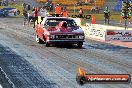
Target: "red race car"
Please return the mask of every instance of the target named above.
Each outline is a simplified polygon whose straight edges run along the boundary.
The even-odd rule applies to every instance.
[[[46,46],[50,46],[52,44],[76,44],[79,46],[77,47],[82,47],[84,40],[85,36],[84,35],[83,29],[82,31],[81,27],[77,26],[76,22],[71,18],[59,17],[48,17],[44,18],[42,22],[40,23],[42,24],[38,24],[35,26],[36,32],[36,40],[39,44],[40,43],[44,42],[46,45]]]

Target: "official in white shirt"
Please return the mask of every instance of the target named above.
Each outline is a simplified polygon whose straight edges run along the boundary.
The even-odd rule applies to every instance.
[[[43,7],[42,9],[41,7],[39,14],[40,12],[40,14],[42,21],[44,17],[46,17],[48,12],[47,11],[45,7]]]

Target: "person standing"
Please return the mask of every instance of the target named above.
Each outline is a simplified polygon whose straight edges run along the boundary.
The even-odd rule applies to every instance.
[[[41,8],[39,13],[40,13],[41,18],[43,21],[43,17],[44,19],[47,15],[47,11],[45,7],[43,7],[44,8]]]
[[[80,8],[79,13],[79,17],[82,18],[83,16],[83,12],[82,8]]]
[[[23,25],[25,25],[27,20],[28,20],[28,13],[26,9],[23,9],[23,14],[24,20]]]
[[[38,24],[38,10],[39,9],[35,8],[34,13],[34,24],[33,28],[35,28],[35,22],[37,21]]]
[[[109,11],[108,7],[105,7],[104,14],[104,23],[105,25],[107,21],[108,23],[109,24],[110,15],[110,11]]]
[[[61,14],[61,8],[58,3],[55,8],[55,13],[56,17],[59,17]]]
[[[91,11],[92,9],[92,13],[95,13],[96,11],[96,7],[97,6],[93,5]]]
[[[23,9],[26,9],[26,3],[23,3],[22,5]]]
[[[68,17],[68,12],[65,8],[62,13],[62,17]]]

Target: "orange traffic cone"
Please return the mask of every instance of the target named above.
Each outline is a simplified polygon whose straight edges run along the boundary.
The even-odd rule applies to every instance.
[[[94,14],[92,14],[91,17],[91,24],[96,24],[96,20]]]

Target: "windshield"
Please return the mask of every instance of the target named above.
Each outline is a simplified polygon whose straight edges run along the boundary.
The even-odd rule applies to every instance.
[[[67,22],[67,26],[69,27],[76,26],[76,24],[74,20],[72,19],[55,19],[51,18],[53,19],[47,19],[44,25],[45,26],[53,26],[54,27],[58,24],[63,21]]]

